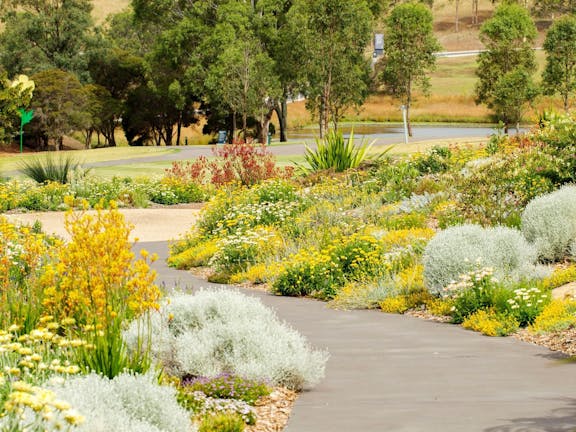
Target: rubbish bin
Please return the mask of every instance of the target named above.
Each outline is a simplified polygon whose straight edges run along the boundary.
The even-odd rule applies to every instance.
[[[217,143],[219,144],[223,144],[226,142],[227,132],[228,131],[218,131],[218,139]]]

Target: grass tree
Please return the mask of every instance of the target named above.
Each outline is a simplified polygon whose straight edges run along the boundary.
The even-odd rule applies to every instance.
[[[380,70],[378,78],[388,91],[404,105],[407,113],[408,132],[412,137],[412,130],[409,118],[410,107],[412,103],[414,87],[419,87],[427,95],[430,85],[428,74],[435,69],[436,60],[433,53],[441,48],[433,33],[433,21],[432,14],[429,8],[423,4],[407,3],[400,5],[393,9],[386,21],[385,33],[386,39],[386,47],[384,55],[379,64]]]

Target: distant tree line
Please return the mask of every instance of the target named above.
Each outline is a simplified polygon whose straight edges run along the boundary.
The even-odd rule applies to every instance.
[[[363,104],[370,84],[370,63],[365,51],[371,37],[374,20],[386,6],[382,0],[190,0],[185,2],[170,0],[133,0],[130,10],[111,16],[102,26],[95,26],[91,19],[91,0],[15,0],[3,3],[4,30],[0,36],[0,65],[7,78],[23,73],[31,77],[37,86],[30,106],[36,111],[28,132],[38,148],[45,148],[49,142],[58,148],[63,136],[74,130],[83,130],[87,147],[95,140],[102,146],[116,146],[114,130],[121,126],[130,145],[177,145],[182,143],[181,129],[197,122],[200,112],[207,117],[206,133],[226,129],[230,136],[254,134],[264,143],[274,114],[278,117],[281,140],[286,140],[287,103],[290,98],[304,94],[309,109],[316,115],[321,133],[325,133],[330,124],[336,124],[346,109]]]
[[[5,142],[15,135],[18,107],[32,108],[35,114],[25,133],[39,149],[62,146],[63,137],[74,131],[82,131],[87,148],[95,141],[101,146],[116,146],[116,130],[121,127],[130,145],[182,145],[182,129],[206,117],[205,133],[227,130],[229,137],[254,135],[260,142],[265,142],[273,116],[277,117],[281,142],[287,140],[287,102],[299,94],[306,98],[306,106],[316,117],[321,137],[331,127],[336,127],[348,109],[361,106],[374,84],[400,100],[409,111],[415,87],[426,93],[429,88],[429,75],[435,65],[434,52],[441,49],[433,33],[430,3],[378,0],[132,0],[131,9],[109,17],[103,25],[95,26],[91,18],[91,0],[8,0],[0,8],[4,25],[0,38],[0,141]],[[481,27],[481,39],[488,51],[479,56],[477,100],[493,109],[496,117],[511,125],[518,123],[526,104],[533,100],[539,90],[531,79],[536,66],[532,49],[537,31],[526,7],[506,2]],[[549,55],[542,86],[545,93],[560,93],[567,110],[576,86],[576,25],[571,14],[553,24],[544,46]],[[384,16],[385,54],[372,72],[369,48],[375,22]],[[32,98],[18,98],[9,80],[20,74],[29,75],[36,85]],[[546,10],[564,11],[568,6],[550,1]]]

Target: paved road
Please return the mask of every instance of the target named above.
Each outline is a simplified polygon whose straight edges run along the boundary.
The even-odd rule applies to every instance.
[[[382,431],[425,432],[567,432],[576,430],[576,364],[563,361],[548,350],[509,338],[489,338],[449,325],[429,322],[413,318],[370,311],[335,311],[327,308],[324,303],[312,300],[278,297],[254,291],[245,291],[276,310],[279,316],[309,338],[313,345],[328,349],[331,354],[325,380],[316,388],[301,395],[296,404],[287,431],[292,432],[378,432]],[[156,264],[160,281],[169,288],[175,285],[192,289],[214,286],[198,279],[186,272],[169,269],[161,258]],[[168,246],[164,241],[139,245],[165,258]]]
[[[409,142],[414,142],[441,139],[454,139],[485,138],[494,133],[494,129],[486,127],[450,127],[440,126],[436,127],[428,126],[424,127],[414,126],[414,135]],[[206,146],[185,146],[175,147],[179,152],[154,156],[138,158],[136,163],[143,163],[165,161],[186,160],[193,159],[199,156],[212,156],[213,145]],[[368,139],[376,141],[375,145],[402,144],[404,138],[402,126],[397,125],[386,126],[386,133],[375,132],[365,135],[355,134],[357,138],[367,137]],[[272,153],[278,156],[304,154],[304,141],[314,148],[314,131],[304,132],[305,137],[293,143],[289,142],[281,145],[274,145],[269,147]],[[116,166],[129,164],[131,160],[120,160],[90,163],[84,163],[85,167]],[[299,137],[303,132],[299,131]]]

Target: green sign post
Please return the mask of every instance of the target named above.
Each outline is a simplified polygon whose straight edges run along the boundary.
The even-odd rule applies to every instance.
[[[24,152],[23,151],[23,126],[31,121],[34,115],[33,110],[26,111],[23,107],[18,110],[19,111],[21,115],[20,136],[20,153]]]

